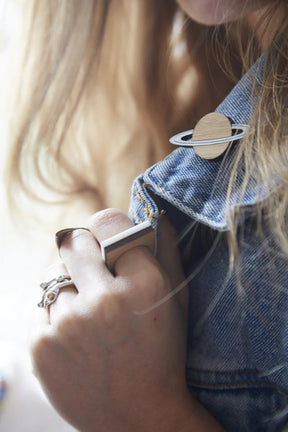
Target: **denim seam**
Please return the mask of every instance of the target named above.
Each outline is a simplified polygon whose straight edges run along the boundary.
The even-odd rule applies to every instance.
[[[161,197],[165,197],[164,199],[172,204],[177,206],[179,210],[183,212],[192,218],[209,226],[220,231],[227,231],[228,229],[227,223],[222,222],[218,222],[214,220],[210,217],[203,214],[204,213],[199,213],[192,210],[187,206],[184,206],[182,202],[173,196],[165,189],[155,185],[152,181],[149,185],[150,189]]]
[[[250,389],[259,387],[264,388],[269,388],[275,390],[284,396],[288,398],[288,393],[276,385],[272,383],[262,381],[253,383],[244,381],[235,383],[208,383],[200,381],[190,380],[192,379],[187,378],[187,382],[188,386],[193,387],[212,390],[230,390],[237,389],[240,387],[245,387]]]

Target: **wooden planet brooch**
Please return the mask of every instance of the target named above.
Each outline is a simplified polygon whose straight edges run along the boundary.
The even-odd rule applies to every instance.
[[[203,159],[215,159],[223,153],[231,142],[237,141],[245,136],[247,125],[241,124],[231,124],[230,120],[222,113],[214,112],[206,115],[199,120],[194,129],[182,132],[172,137],[169,141],[174,145],[188,147],[193,147],[196,153]]]

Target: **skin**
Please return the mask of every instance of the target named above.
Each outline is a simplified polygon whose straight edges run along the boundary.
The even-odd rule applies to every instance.
[[[106,267],[101,257],[101,252],[96,238],[100,241],[133,225],[127,216],[117,210],[108,209],[93,216],[88,224],[91,233],[80,229],[64,239],[61,249],[62,262],[55,265],[47,276],[47,281],[51,276],[68,271],[75,283],[75,288],[63,289],[56,302],[51,305],[49,313],[40,313],[41,324],[37,326],[32,343],[32,355],[34,371],[52,404],[64,418],[80,431],[132,432],[136,430],[147,431],[221,431],[222,429],[200,405],[190,397],[185,380],[186,330],[186,298],[177,296],[159,308],[143,315],[134,313],[150,306],[170,291],[173,286],[183,280],[183,276],[173,230],[164,219],[160,228],[159,245],[163,267],[145,247],[138,247],[122,255],[116,263],[114,276]],[[169,256],[164,256],[166,250],[170,251]]]
[[[194,20],[202,24],[209,25],[215,25],[233,21],[241,17],[249,15],[256,11],[263,9],[267,5],[272,3],[271,0],[178,0],[178,3],[185,12]]]
[[[109,209],[94,215],[86,224],[91,232],[79,230],[64,238],[61,248],[61,261],[55,264],[42,279],[49,280],[57,275],[69,272],[76,286],[63,289],[56,302],[52,304],[47,312],[39,310],[31,345],[31,352],[34,371],[52,404],[64,418],[80,431],[134,432],[135,430],[165,432],[203,432],[222,431],[221,426],[189,394],[185,379],[186,334],[187,316],[187,288],[159,307],[145,314],[134,313],[152,305],[180,283],[184,279],[173,229],[163,217],[159,227],[159,253],[156,260],[145,247],[138,247],[123,254],[116,263],[114,275],[109,271],[103,262],[98,242],[129,228],[132,224],[128,217],[117,210]],[[235,19],[244,13],[254,13],[268,1],[216,0],[179,0],[179,4],[195,19],[205,24],[218,23],[228,19]]]

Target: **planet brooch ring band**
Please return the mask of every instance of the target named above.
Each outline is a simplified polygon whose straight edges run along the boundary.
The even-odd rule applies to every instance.
[[[52,304],[54,302],[55,302],[61,289],[67,286],[73,285],[73,282],[69,274],[65,274],[57,277],[47,282],[43,282],[39,285],[42,290],[42,298],[40,302],[38,303],[38,307],[42,308],[46,308]]]

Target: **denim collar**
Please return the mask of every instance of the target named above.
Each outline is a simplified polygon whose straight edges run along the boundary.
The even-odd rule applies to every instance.
[[[212,160],[201,159],[191,147],[177,147],[168,157],[154,165],[135,181],[134,187],[135,195],[143,185],[158,196],[171,204],[190,217],[215,229],[222,231],[227,231],[226,199],[230,175],[237,142],[232,144],[222,157]],[[248,124],[257,104],[257,99],[254,86],[249,78],[253,75],[253,81],[257,86],[261,86],[265,59],[264,53],[247,74],[243,77],[219,106],[216,111],[224,114],[231,119],[232,123]],[[247,209],[252,209],[256,202],[263,199],[267,193],[264,187],[258,187],[252,179],[246,190],[245,195],[240,197],[239,188],[232,191],[229,207],[240,207]],[[132,211],[136,217],[140,210],[141,205],[137,203],[138,209]],[[150,206],[153,204],[142,187]],[[240,184],[244,172],[240,172],[238,178]],[[156,210],[152,208],[150,214],[156,214]]]

